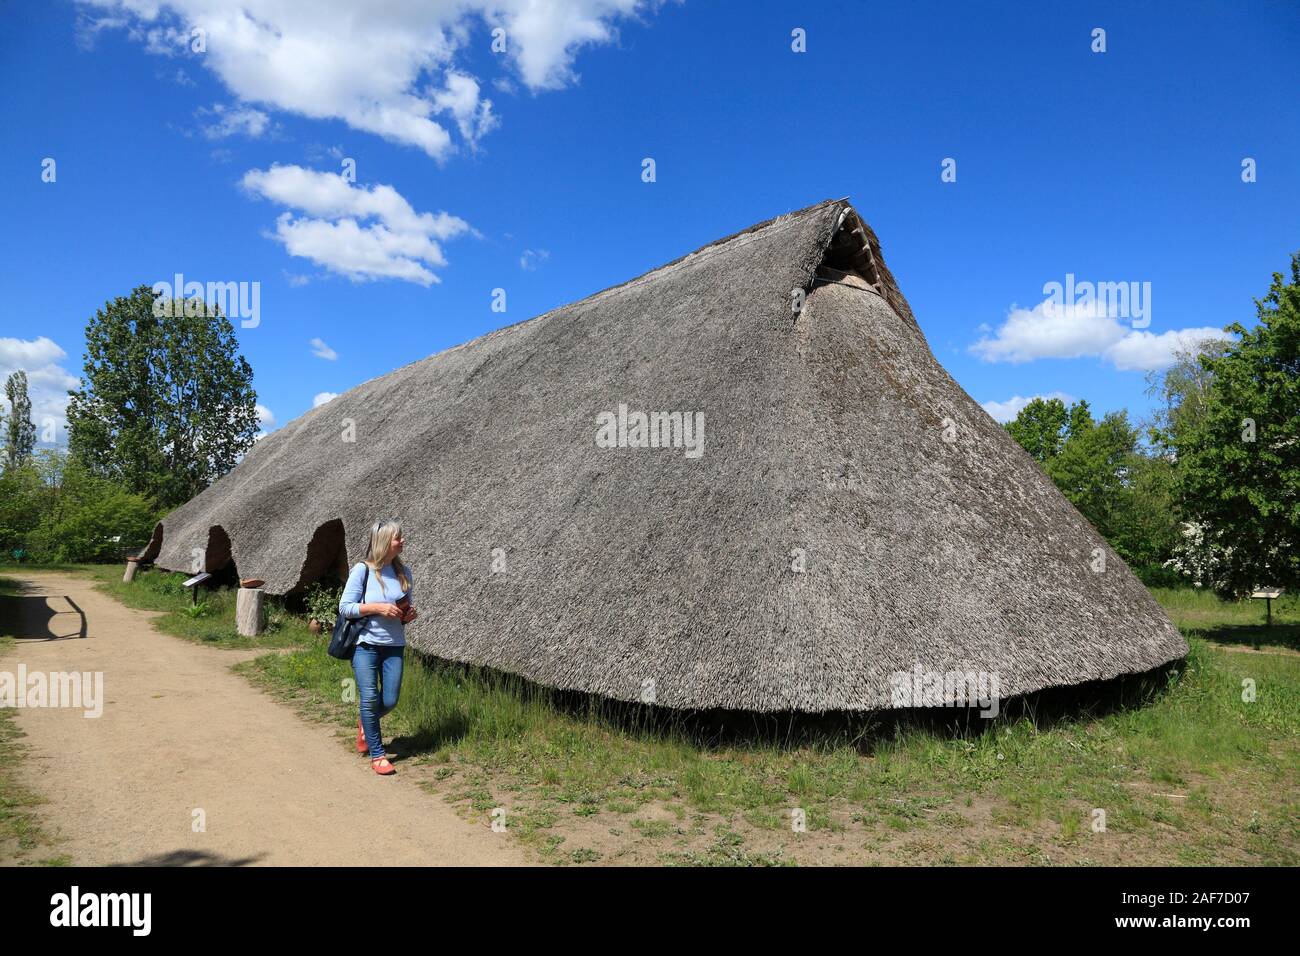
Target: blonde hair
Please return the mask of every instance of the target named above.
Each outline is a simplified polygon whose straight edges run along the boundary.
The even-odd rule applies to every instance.
[[[384,564],[394,539],[401,536],[401,522],[380,520],[371,527],[368,547],[365,562],[374,572],[379,572]],[[391,563],[403,591],[410,590],[410,580],[405,567],[398,556],[394,556]],[[383,590],[382,575],[379,579]]]

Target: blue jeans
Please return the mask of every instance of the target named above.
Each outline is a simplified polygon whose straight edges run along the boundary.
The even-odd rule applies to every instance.
[[[403,646],[389,646],[358,643],[352,661],[358,692],[361,723],[371,759],[384,756],[379,719],[394,709],[399,700],[403,668]]]

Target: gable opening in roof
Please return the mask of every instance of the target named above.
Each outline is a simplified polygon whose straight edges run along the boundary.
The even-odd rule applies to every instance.
[[[817,278],[833,282],[853,274],[866,282],[868,287],[883,298],[885,295],[865,225],[853,208],[847,206],[841,211],[839,223],[818,267]]]
[[[878,296],[884,300],[894,312],[916,328],[915,318],[897,286],[893,276],[884,262],[877,237],[852,206],[845,201],[840,211],[838,223],[810,282],[812,288],[832,283],[849,286]]]

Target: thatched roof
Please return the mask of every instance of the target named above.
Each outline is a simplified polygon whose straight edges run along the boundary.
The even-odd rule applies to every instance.
[[[880,254],[874,234],[842,199],[829,201],[752,227],[616,287],[370,380],[261,439],[236,469],[165,519],[146,556],[165,568],[189,570],[193,548],[215,569],[232,555],[241,576],[263,578],[272,594],[299,589],[344,559],[358,560],[369,523],[382,516],[404,521],[422,616],[407,631],[412,644],[428,654],[516,673],[546,685],[637,701],[650,680],[658,704],[674,707],[817,711],[890,707],[890,674],[914,669],[993,671],[1005,696],[1150,669],[1186,654],[1186,643],[1143,586],[1023,450],[936,362]],[[694,458],[675,448],[597,447],[598,415],[628,410],[704,413],[704,453]],[[802,313],[791,312],[795,289],[808,290]],[[340,440],[348,420],[355,422],[356,443]]]

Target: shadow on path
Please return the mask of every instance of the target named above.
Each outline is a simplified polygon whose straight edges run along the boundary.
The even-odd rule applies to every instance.
[[[83,610],[67,595],[0,596],[0,635],[11,636],[20,640],[46,641],[87,638],[87,619]],[[59,604],[66,604],[68,609],[59,609]]]
[[[134,861],[109,864],[113,866],[142,867],[224,867],[248,866],[264,858],[265,853],[241,858],[227,857],[205,851],[193,850],[178,850],[167,853],[143,857]]]

